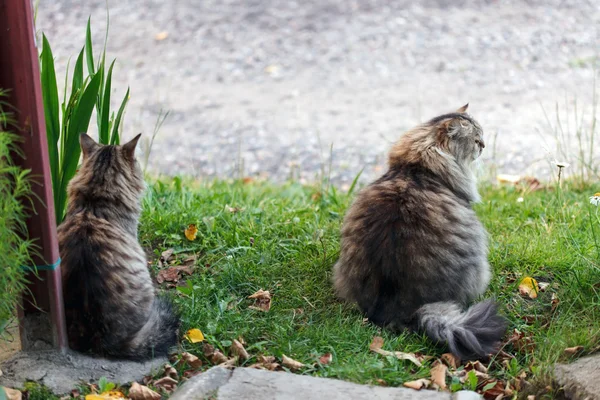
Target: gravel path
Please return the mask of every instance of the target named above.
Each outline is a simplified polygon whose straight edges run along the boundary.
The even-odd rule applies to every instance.
[[[486,131],[488,146],[485,162],[498,164],[498,170],[507,173],[531,173],[543,176],[549,171],[547,150],[554,151],[553,136],[544,118],[543,107],[554,121],[555,102],[572,104],[577,99],[579,111],[592,105],[593,58],[600,53],[600,2],[593,0],[507,0],[503,1],[445,0],[412,1],[392,0],[203,0],[111,0],[108,56],[117,58],[113,97],[120,98],[130,84],[131,100],[125,122],[126,137],[141,132],[150,137],[160,109],[171,111],[156,140],[150,160],[151,171],[225,177],[264,175],[279,181],[294,176],[310,182],[331,168],[331,178],[345,187],[364,166],[364,179],[375,177],[384,168],[386,148],[406,129],[437,114],[454,110],[466,102]],[[40,2],[36,26],[49,37],[61,72],[83,44],[86,18],[91,14],[97,50],[104,38],[105,2],[100,0]],[[167,38],[156,40],[159,33],[168,33]],[[496,155],[491,149],[496,134]]]

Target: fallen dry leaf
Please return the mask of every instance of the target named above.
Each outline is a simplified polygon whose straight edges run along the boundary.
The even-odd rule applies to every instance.
[[[183,257],[182,264],[185,266],[194,266],[197,259],[197,256],[194,254],[195,255],[187,256],[184,259]]]
[[[527,400],[536,400],[536,396],[534,395],[528,395],[527,398]]]
[[[158,274],[156,278],[157,283],[161,284],[162,283],[166,281],[171,282],[177,282],[179,279],[179,271],[177,268],[173,267],[169,267],[169,268],[161,270]]]
[[[378,350],[382,349],[384,341],[384,339],[383,338],[379,336],[374,336],[376,337],[373,337],[372,341],[369,347],[370,350],[375,352]]]
[[[182,359],[191,367],[195,369],[200,368],[202,365],[202,361],[196,356],[188,352],[183,352],[181,355]]]
[[[185,335],[186,339],[192,343],[196,343],[201,342],[205,340],[203,333],[199,329],[195,328],[188,330]]]
[[[254,305],[248,307],[250,308],[266,312],[270,310],[271,304],[271,295],[269,291],[265,291],[261,289],[250,296],[247,297],[250,299],[254,299],[255,301]]]
[[[163,31],[158,33],[155,35],[155,40],[160,41],[161,41],[167,38],[169,35],[167,31]]]
[[[521,281],[519,285],[519,293],[523,296],[527,296],[532,299],[536,299],[540,290],[539,286],[537,282],[534,278],[528,277],[524,277]]]
[[[538,282],[539,290],[540,292],[544,292],[550,285],[550,283],[546,282]]]
[[[391,351],[384,350],[381,348],[383,345],[383,338],[379,337],[380,336],[375,336],[370,344],[369,349],[374,352],[384,356],[392,356],[397,358],[401,360],[406,360],[410,361],[421,368],[422,364],[415,354],[411,353],[406,353],[398,351],[393,352]]]
[[[521,176],[517,175],[503,174],[498,174],[496,178],[497,178],[498,183],[512,184],[516,184],[521,180]]]
[[[210,358],[211,362],[215,365],[220,365],[228,361],[227,357],[221,352],[219,350],[215,350],[213,354],[212,354]]]
[[[170,393],[176,389],[178,382],[178,381],[168,376],[166,376],[162,378],[155,381],[154,381],[153,385],[158,388],[165,390],[168,393]]]
[[[220,364],[220,366],[226,368],[231,369],[235,368],[238,363],[239,358],[236,356],[226,360],[224,363]]]
[[[404,382],[403,385],[405,387],[417,390],[420,390],[429,386],[431,382],[428,380],[423,378],[414,381]]]
[[[176,380],[179,378],[177,371],[174,367],[169,364],[165,364],[164,367],[164,369],[163,376],[167,376]]]
[[[525,334],[518,330],[514,329],[513,333],[507,341],[507,343],[511,343],[516,350],[521,351],[533,351],[535,348],[535,344],[531,336],[525,336]]]
[[[129,396],[131,400],[160,400],[162,396],[158,393],[145,386],[141,385],[136,382],[133,382],[129,391]]]
[[[269,370],[271,371],[282,370],[282,369],[280,364],[276,362],[276,358],[273,356],[266,356],[260,355],[256,358],[258,362],[248,367],[250,367],[251,368]]]
[[[583,351],[584,350],[584,346],[577,346],[573,347],[570,347],[565,349],[564,352],[565,355],[570,356],[577,354]]]
[[[283,354],[282,357],[282,365],[294,371],[302,368],[306,366],[305,365],[291,358],[290,358]]]
[[[474,370],[483,373],[487,373],[489,369],[485,366],[479,361],[471,361],[465,365],[465,370]]]
[[[449,368],[454,369],[458,368],[459,365],[460,367],[461,362],[460,358],[455,355],[451,353],[445,353],[443,354],[442,354],[441,358],[446,364]]]
[[[189,241],[191,241],[195,240],[197,236],[198,230],[195,224],[189,224],[187,228],[186,228],[184,232],[186,237]]]
[[[554,312],[558,306],[560,302],[559,298],[558,297],[555,293],[553,293],[551,299],[551,311]]]
[[[208,358],[210,357],[214,354],[215,350],[214,346],[213,346],[208,343],[203,343],[203,352],[204,356]]]
[[[0,390],[4,390],[6,397],[7,400],[22,400],[22,395],[21,391],[18,390],[0,386]]]
[[[159,260],[164,264],[167,264],[172,256],[174,252],[174,251],[173,247],[162,252]]]
[[[247,360],[249,357],[249,355],[242,344],[238,340],[234,339],[232,344],[231,347],[231,352],[242,360]]]
[[[484,399],[489,400],[494,400],[498,398],[502,399],[505,394],[505,389],[504,384],[500,381],[493,381],[486,384],[481,388]]]
[[[435,387],[444,390],[447,388],[446,381],[446,374],[448,369],[446,365],[440,362],[436,362],[434,366],[430,371],[431,381]]]
[[[190,370],[186,370],[183,375],[183,376],[184,379],[188,379],[192,377],[202,373],[202,371],[198,370],[194,371]]]
[[[268,363],[272,363],[276,362],[276,358],[273,356],[267,356],[259,355],[257,359],[260,363],[266,364]]]
[[[327,365],[331,363],[333,359],[333,357],[331,353],[327,353],[319,357],[319,363],[322,365]]]
[[[245,208],[232,207],[228,205],[225,206],[225,207],[228,212],[233,213],[237,213],[245,210],[243,209]]]

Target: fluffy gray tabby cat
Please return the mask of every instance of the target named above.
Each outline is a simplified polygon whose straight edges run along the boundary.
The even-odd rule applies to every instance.
[[[479,124],[467,114],[465,105],[455,113],[440,116],[405,133],[393,147],[389,155],[389,170],[380,178],[361,191],[347,213],[342,228],[340,257],[334,268],[334,285],[339,296],[347,301],[356,302],[365,315],[374,323],[396,329],[408,328],[423,331],[433,340],[447,344],[452,352],[463,359],[480,358],[494,352],[506,329],[505,319],[498,315],[495,303],[489,300],[466,307],[486,291],[491,275],[487,259],[487,233],[470,205],[480,199],[471,167],[472,162],[479,157],[484,147],[483,133]]]
[[[80,351],[91,351],[101,355],[141,360],[164,355],[177,341],[179,318],[171,303],[165,298],[156,296],[148,268],[145,253],[138,241],[137,232],[141,206],[141,198],[145,187],[142,173],[134,155],[139,136],[122,146],[102,146],[85,134],[79,137],[84,160],[80,169],[68,186],[68,210],[64,221],[58,228],[59,247],[62,260],[65,306],[70,347]]]

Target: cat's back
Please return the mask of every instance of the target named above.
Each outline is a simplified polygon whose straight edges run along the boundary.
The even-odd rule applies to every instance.
[[[418,233],[437,236],[454,226],[468,225],[481,226],[467,199],[454,192],[426,170],[416,166],[407,167],[389,171],[379,179],[363,189],[357,196],[346,215],[342,232],[342,236],[355,234],[357,232],[385,235],[391,229],[398,231],[397,235],[411,231],[412,235],[407,235],[406,240]]]
[[[64,222],[59,226],[58,231],[59,250],[62,257],[63,275],[68,275],[74,272],[86,272],[93,275],[100,274],[105,276],[105,280],[109,282],[111,276],[118,274],[132,277],[136,276],[138,281],[143,281],[150,278],[146,263],[145,255],[136,238],[129,232],[118,225],[96,215],[89,211],[83,211],[73,215],[68,215]]]

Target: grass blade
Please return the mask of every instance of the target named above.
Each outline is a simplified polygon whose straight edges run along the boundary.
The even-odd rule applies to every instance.
[[[46,131],[48,143],[49,158],[52,174],[53,188],[58,181],[59,162],[58,141],[60,134],[59,105],[58,91],[57,87],[54,60],[50,45],[45,35],[43,35],[43,45],[41,57],[41,67],[42,71],[41,76],[43,104],[46,123]]]
[[[86,33],[86,42],[85,46],[87,65],[89,74],[91,75],[95,73],[93,55],[93,50],[91,36],[91,17],[88,18]]]
[[[348,191],[348,196],[351,196],[355,189],[359,179],[362,174],[364,170],[364,168],[362,168],[360,172],[357,174],[352,183]]]
[[[119,133],[121,121],[126,105],[129,99],[129,95],[130,89],[128,88],[119,109],[115,120],[112,127],[112,133],[110,143],[118,145],[120,142],[120,133]]]

